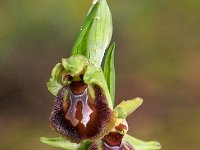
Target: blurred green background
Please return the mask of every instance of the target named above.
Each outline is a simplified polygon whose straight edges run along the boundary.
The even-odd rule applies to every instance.
[[[146,140],[157,140],[161,142],[164,150],[199,150],[200,144],[200,90],[200,1],[194,0],[108,0],[113,16],[114,32],[113,39],[117,44],[116,52],[117,92],[117,103],[124,99],[129,99],[138,96],[144,98],[144,104],[128,119],[130,128],[130,133],[138,138]],[[85,19],[85,16],[91,4],[91,0],[18,0],[1,0],[0,5],[0,116],[0,150],[56,150],[39,142],[39,136],[58,136],[55,132],[50,130],[48,118],[53,105],[54,98],[48,91],[46,87],[46,82],[49,78],[51,70],[56,63],[60,61],[62,57],[68,57],[72,46],[78,32]]]

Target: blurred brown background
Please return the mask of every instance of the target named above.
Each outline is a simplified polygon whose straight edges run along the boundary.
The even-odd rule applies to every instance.
[[[113,15],[114,31],[113,39],[117,44],[116,52],[117,90],[117,104],[120,100],[133,98],[138,96],[144,98],[144,103],[140,109],[128,119],[130,127],[130,133],[138,138],[146,140],[157,140],[161,142],[164,150],[199,150],[200,144],[200,121],[199,117],[200,113],[200,65],[200,1],[194,0],[108,0]],[[56,149],[40,143],[39,136],[59,136],[48,128],[49,123],[48,119],[53,103],[54,98],[48,91],[46,87],[46,82],[55,63],[59,62],[62,57],[68,57],[75,38],[84,20],[91,1],[79,0],[1,0],[0,3],[0,113],[0,150],[52,150]]]

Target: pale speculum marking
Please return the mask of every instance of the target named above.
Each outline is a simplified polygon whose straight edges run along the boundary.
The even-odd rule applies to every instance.
[[[91,109],[88,104],[88,95],[87,88],[80,94],[73,94],[73,93],[70,89],[69,92],[70,106],[66,115],[64,116],[73,124],[71,125],[75,126],[80,122],[78,121],[80,120],[76,119],[77,103],[80,102],[82,103],[82,117],[83,115],[81,122],[86,128],[87,123],[90,121],[90,115],[93,111]]]
[[[105,145],[107,150],[120,150],[121,145],[119,146],[112,146],[112,147],[107,144],[104,142],[104,146]]]

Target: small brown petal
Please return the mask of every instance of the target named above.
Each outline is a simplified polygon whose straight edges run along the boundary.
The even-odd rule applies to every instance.
[[[128,127],[125,125],[121,123],[119,125],[114,128],[118,131],[128,130]]]

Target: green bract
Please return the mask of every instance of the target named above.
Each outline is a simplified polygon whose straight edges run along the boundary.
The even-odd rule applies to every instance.
[[[83,26],[75,43],[72,50],[72,54],[81,54],[85,56],[96,66],[100,66],[106,49],[109,45],[112,35],[112,20],[110,11],[108,6],[106,0],[94,0],[91,8],[85,23]]]
[[[105,77],[110,93],[112,100],[113,105],[114,105],[115,95],[115,72],[114,59],[114,55],[115,43],[114,43],[109,47],[105,60],[104,69],[104,73]]]

